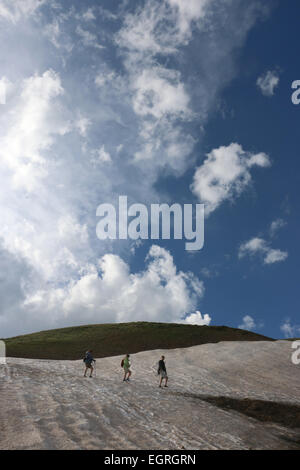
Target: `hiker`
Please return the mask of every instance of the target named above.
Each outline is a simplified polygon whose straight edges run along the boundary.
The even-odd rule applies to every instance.
[[[124,371],[124,376],[123,381],[129,381],[132,373],[130,369],[130,356],[131,355],[127,354],[124,359],[123,359],[121,363],[121,367],[123,367]]]
[[[96,360],[93,358],[92,353],[93,352],[92,350],[88,350],[86,353],[85,357],[83,360],[83,361],[85,364],[86,368],[84,373],[84,377],[87,377],[86,374],[88,369],[90,369],[90,375],[89,377],[92,377],[93,371],[94,369],[92,365],[93,361],[95,364]]]
[[[165,356],[162,356],[161,359],[158,364],[158,375],[160,375],[160,381],[159,386],[161,389],[162,385],[162,381],[165,380],[165,387],[168,387],[167,382],[168,384],[168,379],[167,372],[165,364]]]

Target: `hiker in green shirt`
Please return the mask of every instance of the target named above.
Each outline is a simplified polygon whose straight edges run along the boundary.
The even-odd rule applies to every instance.
[[[128,353],[122,361],[121,366],[123,367],[124,371],[124,376],[123,381],[127,381],[131,380],[129,379],[132,373],[130,369],[130,356]]]

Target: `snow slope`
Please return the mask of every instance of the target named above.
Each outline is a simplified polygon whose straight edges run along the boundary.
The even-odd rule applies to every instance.
[[[198,346],[186,349],[144,352],[132,356],[132,382],[122,383],[121,356],[97,360],[97,378],[83,378],[83,361],[53,361],[9,358],[6,366],[0,365],[0,449],[300,449],[300,430],[297,425],[300,421],[300,367],[291,363],[291,343],[287,341],[271,342],[228,342]],[[169,388],[159,389],[155,365],[163,353],[166,357],[166,363],[170,379]],[[250,417],[245,414],[244,408],[255,412],[258,416]],[[269,422],[261,422],[261,416],[268,417]],[[263,400],[258,405],[255,400]]]

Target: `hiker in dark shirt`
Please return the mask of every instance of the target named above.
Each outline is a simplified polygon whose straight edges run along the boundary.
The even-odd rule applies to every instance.
[[[161,389],[162,385],[162,381],[165,380],[165,387],[168,387],[167,382],[168,384],[168,379],[167,372],[165,364],[165,357],[163,356],[162,355],[161,359],[158,364],[158,375],[160,375],[160,381],[159,386]]]
[[[85,364],[86,368],[84,373],[84,377],[86,377],[87,370],[90,369],[90,377],[92,377],[93,371],[94,369],[92,364],[94,361],[94,363],[96,362],[92,355],[93,350],[88,350],[86,353],[84,360],[83,360]]]

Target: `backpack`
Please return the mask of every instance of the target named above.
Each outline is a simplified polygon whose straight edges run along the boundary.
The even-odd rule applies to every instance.
[[[122,359],[121,364],[121,368],[125,367],[124,366],[124,359]]]
[[[88,352],[86,352],[85,357],[83,359],[83,363],[86,363],[87,358],[88,354]]]

